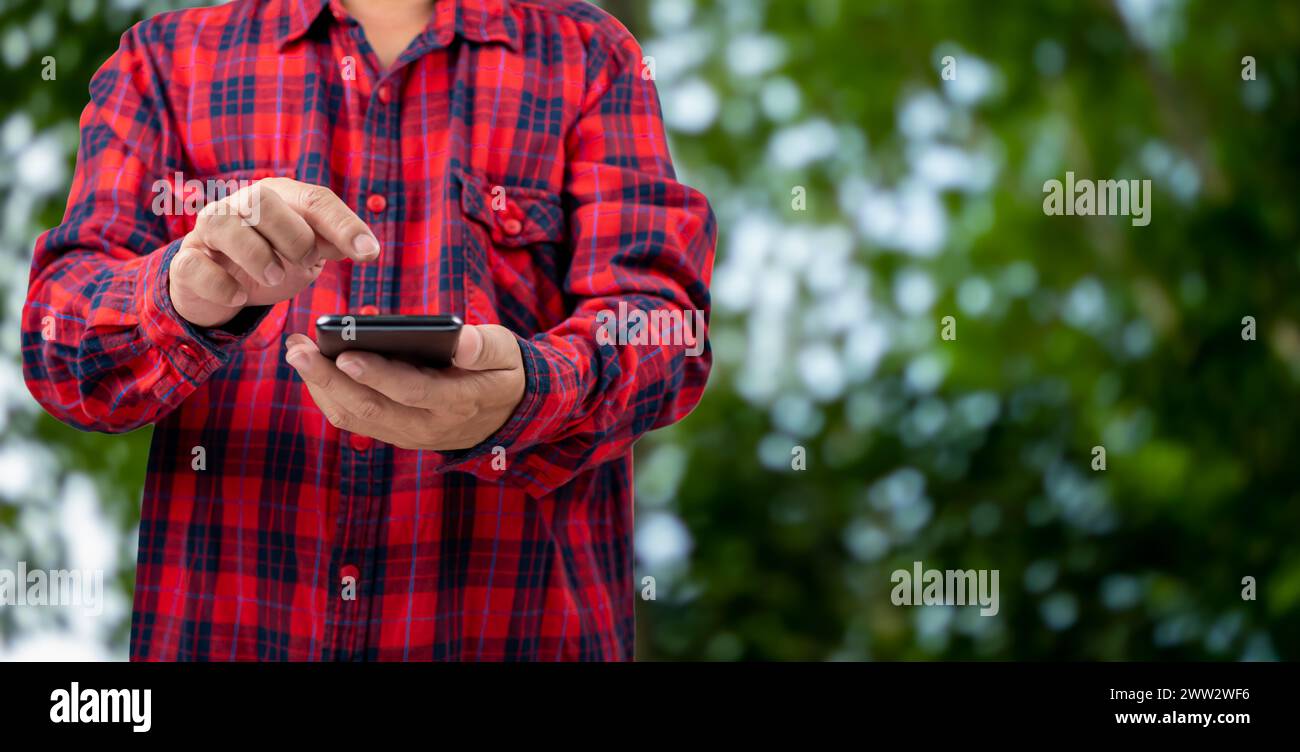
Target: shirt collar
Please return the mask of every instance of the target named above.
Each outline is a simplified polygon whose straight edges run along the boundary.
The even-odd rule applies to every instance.
[[[517,19],[510,12],[509,0],[435,0],[435,14],[429,29],[440,46],[446,46],[455,35],[479,43],[501,42],[517,52],[519,48],[520,36]],[[340,21],[349,17],[340,0],[278,0],[280,22],[276,37],[280,49],[304,36],[322,14]],[[332,12],[325,14],[326,8]]]

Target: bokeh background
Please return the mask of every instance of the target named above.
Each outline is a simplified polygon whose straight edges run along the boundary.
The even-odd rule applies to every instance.
[[[655,600],[637,603],[641,659],[1175,659],[1268,660],[1300,658],[1300,421],[1300,243],[1297,234],[1300,5],[1289,2],[1118,0],[1020,2],[833,0],[623,0],[602,3],[634,31],[653,61],[680,176],[711,197],[721,222],[711,332],[717,363],[706,398],[689,419],[637,445],[637,577],[655,577]],[[104,568],[110,593],[102,616],[69,609],[0,608],[0,659],[124,659],[148,430],[124,436],[83,435],[44,416],[21,383],[18,323],[35,236],[61,219],[90,77],[132,22],[175,5],[137,0],[0,0],[0,568]],[[1044,217],[1042,183],[1069,171],[1081,177],[1151,179],[1152,223],[1134,228],[1125,217]],[[981,618],[975,608],[892,606],[890,573],[920,559],[928,568],[1000,570],[1000,614]],[[1256,578],[1257,599],[1242,600],[1242,577]],[[1094,446],[1106,447],[1107,470],[1092,470]],[[944,316],[956,321],[956,340],[940,338]],[[57,79],[41,78],[44,57],[56,59]],[[1244,56],[1255,58],[1255,80],[1242,80]],[[1242,339],[1245,316],[1254,318],[1257,338]],[[944,56],[955,60],[955,78],[942,78]]]

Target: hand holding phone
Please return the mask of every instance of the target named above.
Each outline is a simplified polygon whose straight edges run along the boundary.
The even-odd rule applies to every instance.
[[[528,385],[519,337],[501,325],[464,326],[456,338],[454,368],[447,370],[412,365],[390,356],[360,350],[361,331],[371,327],[356,327],[354,339],[338,339],[332,350],[345,344],[347,350],[331,361],[317,344],[333,338],[333,326],[315,340],[296,332],[285,339],[285,358],[301,378],[324,417],[334,428],[375,439],[403,449],[445,452],[474,447],[498,431],[508,421],[524,398]],[[424,348],[422,358],[437,354]],[[399,348],[405,357],[411,356],[408,348]]]

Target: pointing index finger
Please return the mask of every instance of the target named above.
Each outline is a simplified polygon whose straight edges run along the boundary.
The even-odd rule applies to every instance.
[[[348,258],[361,262],[373,261],[380,253],[379,242],[366,223],[329,189],[322,186],[294,181],[286,181],[291,186],[283,186],[288,190],[281,190],[281,186],[277,186],[277,190],[308,223],[318,235],[340,254],[339,258]]]

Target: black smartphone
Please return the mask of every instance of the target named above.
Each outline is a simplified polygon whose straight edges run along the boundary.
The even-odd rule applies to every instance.
[[[456,315],[363,315],[337,314],[320,316],[316,323],[318,348],[323,355],[333,358],[347,350],[367,351],[422,366],[450,367],[463,323]]]

